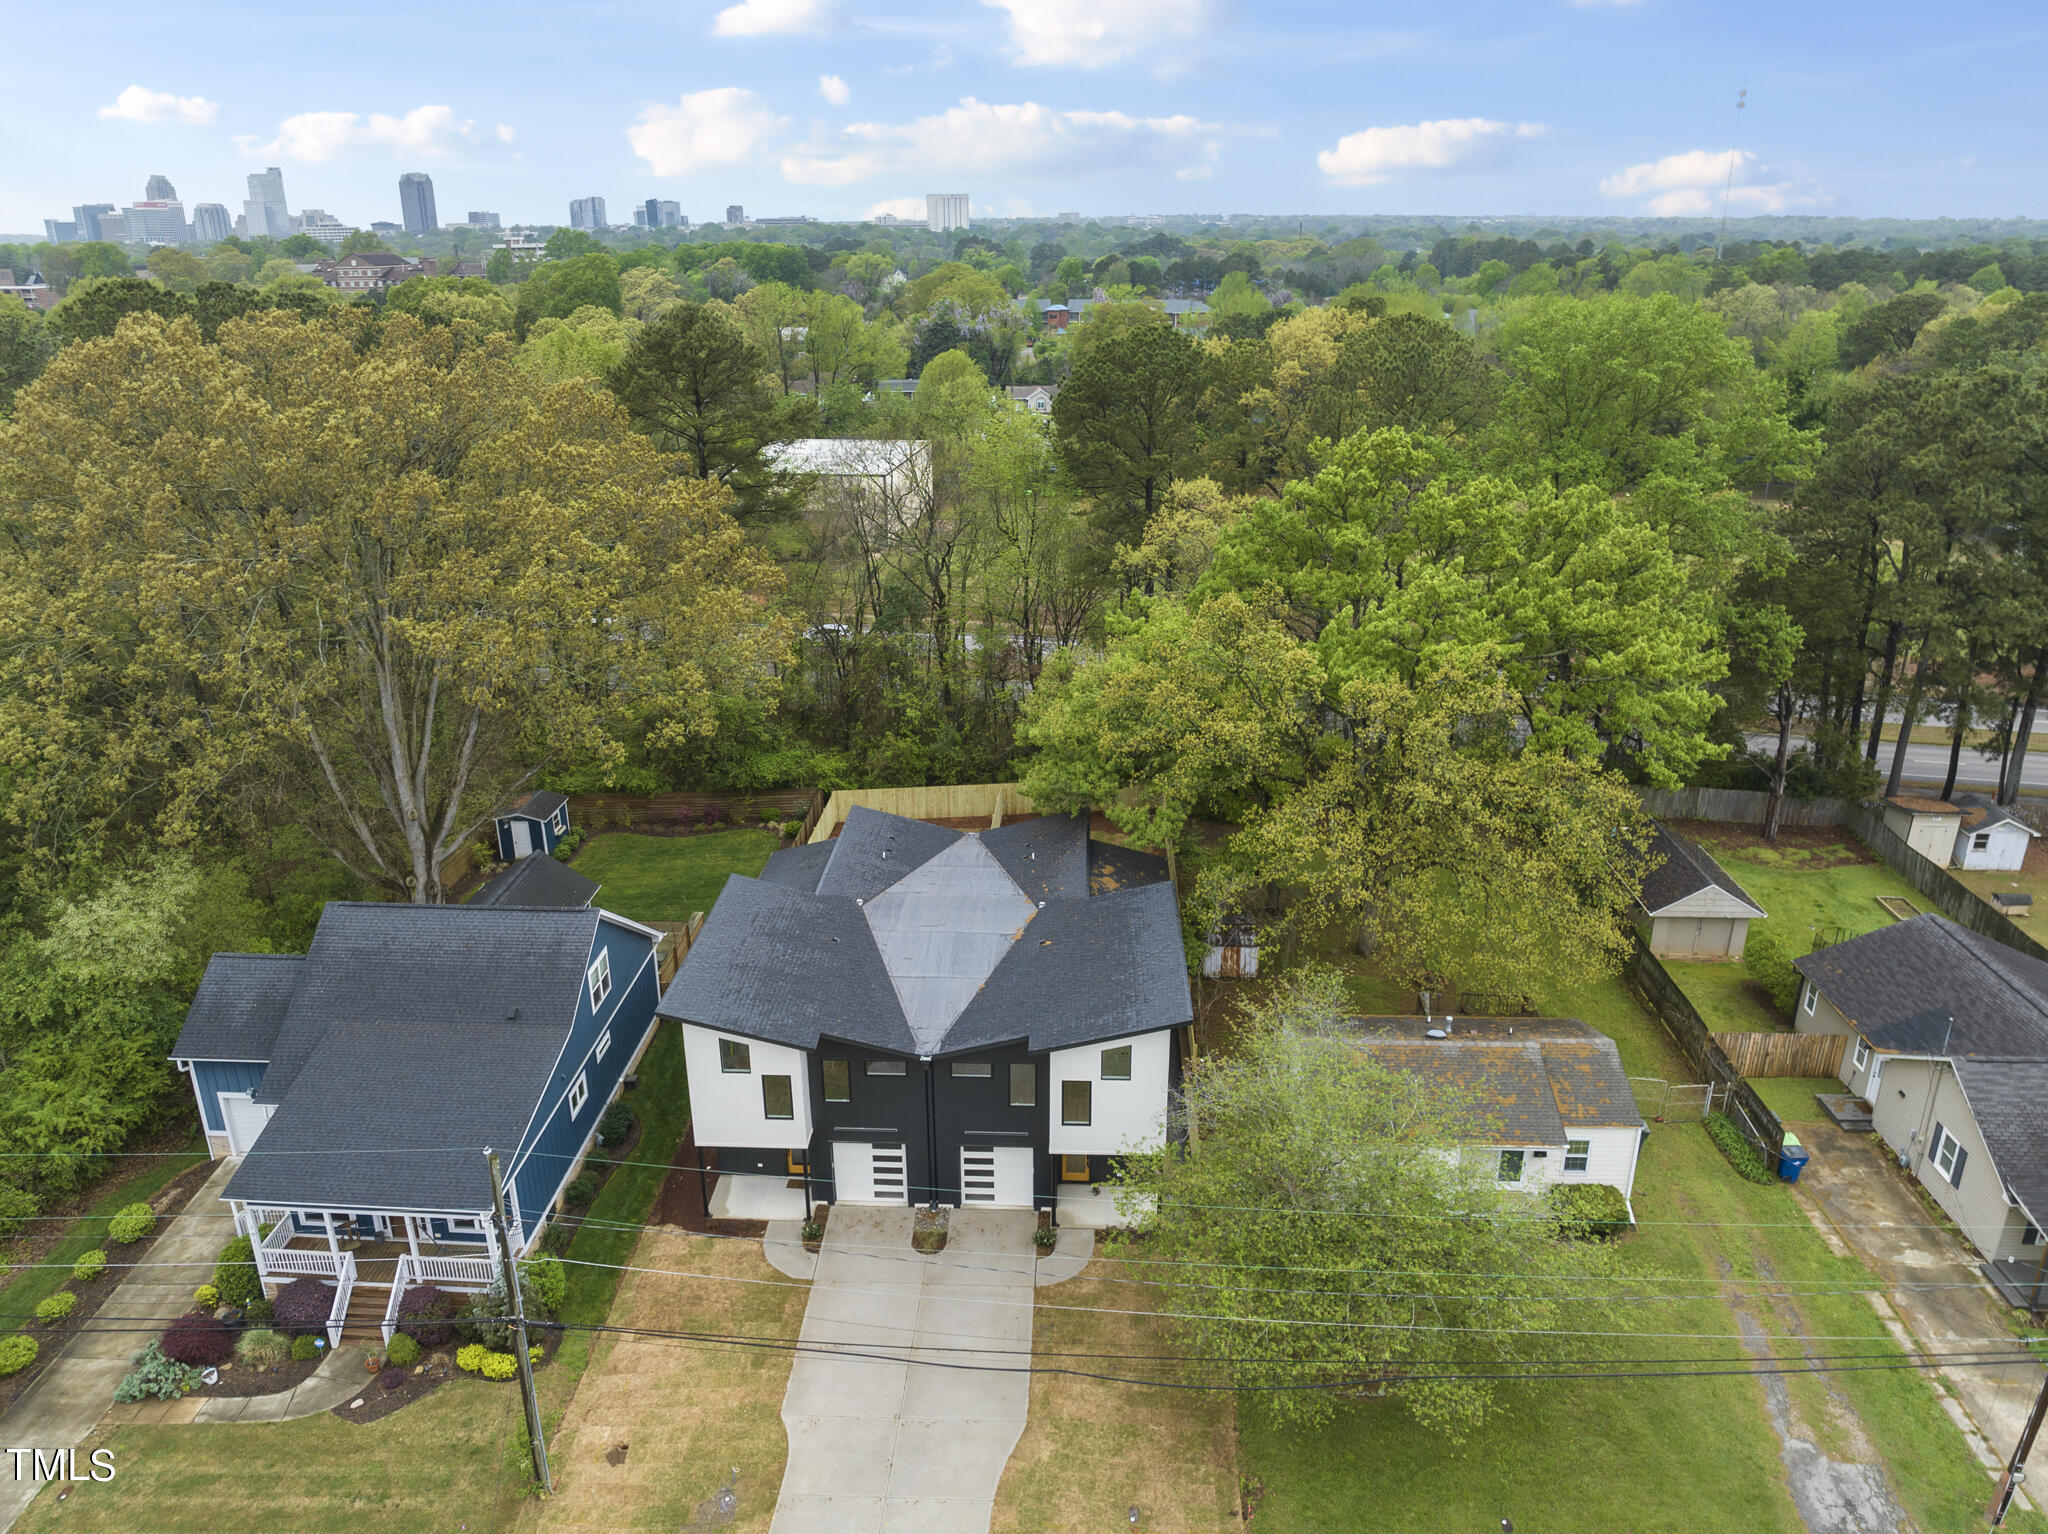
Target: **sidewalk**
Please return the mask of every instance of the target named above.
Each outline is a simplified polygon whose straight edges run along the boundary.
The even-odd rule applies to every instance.
[[[114,1391],[134,1355],[148,1339],[151,1319],[166,1323],[191,1309],[194,1289],[209,1278],[220,1249],[233,1233],[223,1221],[179,1221],[150,1248],[146,1267],[134,1269],[106,1299],[101,1313],[120,1318],[101,1329],[88,1322],[20,1399],[0,1419],[0,1446],[11,1448],[74,1448],[85,1439],[111,1404]],[[10,1528],[41,1487],[39,1482],[0,1478],[0,1532]],[[194,1212],[212,1212],[238,1161],[224,1159],[185,1207]],[[177,1268],[159,1266],[173,1263],[190,1265]],[[120,1261],[117,1247],[110,1260]]]

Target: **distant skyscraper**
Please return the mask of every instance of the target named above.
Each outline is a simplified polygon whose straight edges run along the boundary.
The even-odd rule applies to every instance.
[[[662,226],[660,199],[650,198],[645,201],[640,222],[651,228],[657,228]]]
[[[185,244],[189,232],[182,203],[174,200],[146,200],[133,204],[124,211],[125,235],[127,240],[152,246]]]
[[[74,207],[74,219],[77,231],[76,238],[82,241],[93,242],[103,239],[100,221],[102,216],[114,214],[115,209],[113,204],[87,204]]]
[[[44,219],[46,240],[52,243],[70,243],[79,239],[77,220]]]
[[[194,244],[208,248],[232,236],[233,228],[232,221],[225,206],[217,203],[201,203],[192,208],[192,236]]]
[[[247,178],[249,197],[245,204],[245,214],[249,238],[287,239],[291,233],[290,220],[281,171],[278,167],[269,167],[263,172],[250,174]]]
[[[605,199],[600,196],[572,199],[570,206],[570,226],[575,229],[594,231],[608,227],[606,215]]]
[[[406,232],[417,235],[431,232],[439,228],[433,185],[429,175],[420,171],[402,174],[398,183],[402,222]]]
[[[933,232],[942,232],[971,226],[969,193],[953,194],[927,194],[927,228]]]
[[[167,177],[159,173],[150,176],[146,184],[145,201],[178,201],[176,190]]]
[[[473,227],[495,229],[501,227],[500,215],[496,212],[484,211],[468,211],[467,222]]]
[[[726,211],[725,223],[729,225],[737,225],[746,223],[745,211],[742,205],[729,205]]]

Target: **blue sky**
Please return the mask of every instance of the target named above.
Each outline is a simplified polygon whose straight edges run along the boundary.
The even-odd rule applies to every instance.
[[[2037,148],[2048,12],[2002,0],[1950,14],[1888,0],[1849,5],[1793,0],[1470,0],[1462,6],[1228,3],[1224,0],[740,0],[736,3],[368,7],[289,5],[114,3],[45,15],[36,54],[16,54],[9,72],[14,151],[0,187],[0,231],[31,232],[80,201],[135,201],[152,171],[168,174],[187,204],[218,200],[239,213],[249,170],[281,165],[292,208],[321,207],[354,224],[398,217],[397,174],[428,170],[444,221],[489,208],[511,220],[565,222],[571,196],[602,194],[615,222],[650,195],[674,199],[697,221],[742,202],[753,213],[853,217],[934,191],[968,191],[978,212],[1380,212],[1438,214],[1718,211],[1733,137],[1736,213],[1815,210],[1859,216],[2041,216],[2048,211],[2048,164]]]

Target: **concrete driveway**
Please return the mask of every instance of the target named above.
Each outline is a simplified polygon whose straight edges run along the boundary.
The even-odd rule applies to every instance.
[[[1978,1257],[1959,1239],[1935,1224],[1937,1217],[1875,1135],[1843,1132],[1830,1124],[1799,1124],[1798,1133],[1813,1155],[1797,1187],[1825,1219],[1825,1228],[1866,1263],[1888,1289],[1887,1307],[1915,1343],[1931,1352],[1961,1352],[1990,1339],[2013,1337],[2014,1313],[1981,1276]],[[1945,1367],[1939,1372],[1952,1384],[1968,1421],[1958,1421],[1981,1459],[2004,1465],[2044,1379],[2040,1365],[2026,1364]],[[2038,1487],[2048,1475],[2048,1435],[2043,1435],[2029,1461],[2029,1481]],[[1941,1402],[1955,1417],[1954,1403],[1944,1395]]]
[[[945,1252],[925,1257],[911,1248],[912,1210],[834,1206],[800,1334],[805,1347],[842,1350],[852,1357],[802,1352],[793,1365],[782,1411],[790,1452],[770,1534],[971,1534],[989,1527],[993,1496],[1028,1415],[1030,1375],[1003,1366],[1030,1363],[1034,1298],[1033,1213],[1027,1210],[954,1210]]]

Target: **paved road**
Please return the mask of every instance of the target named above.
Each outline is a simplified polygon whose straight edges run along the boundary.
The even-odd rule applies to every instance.
[[[792,1369],[782,1413],[790,1451],[770,1534],[973,1534],[988,1529],[995,1490],[1028,1416],[1030,1374],[944,1367],[932,1360],[962,1357],[931,1349],[981,1349],[992,1362],[1031,1354],[1034,1287],[1031,1211],[954,1210],[945,1252],[921,1257],[910,1249],[912,1210],[835,1205],[807,1304],[801,1338],[806,1347],[839,1346],[862,1357],[800,1353]]]
[[[1908,744],[1906,754],[1905,780],[1916,783],[1939,785],[1946,779],[1949,749],[1942,745]],[[1997,760],[1988,760],[1967,746],[1960,756],[1957,786],[1988,791],[1996,787]],[[2022,789],[2048,792],[2048,750],[2037,744],[2028,754],[2022,768]],[[1775,735],[1753,735],[1748,738],[1753,748],[1767,752],[1776,751]],[[1881,743],[1878,765],[1881,772],[1889,774],[1894,744]],[[1796,750],[1801,741],[1795,736],[1793,744]]]

